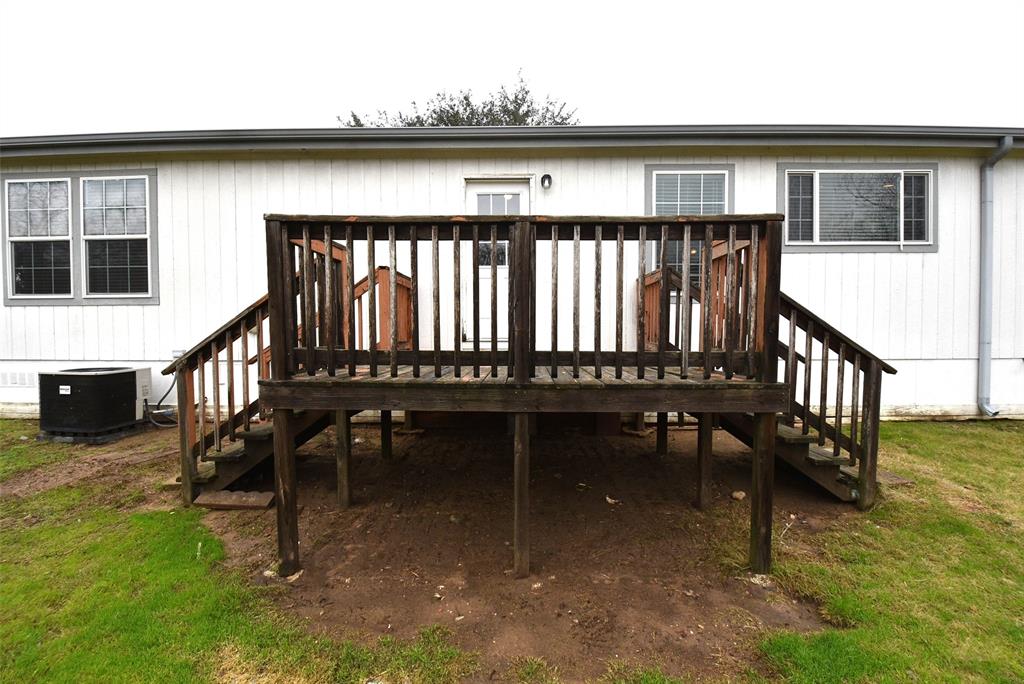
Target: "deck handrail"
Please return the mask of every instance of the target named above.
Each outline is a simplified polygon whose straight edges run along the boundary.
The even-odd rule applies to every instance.
[[[765,382],[776,382],[779,261],[781,253],[781,214],[748,215],[636,217],[479,216],[329,216],[267,214],[266,219],[271,318],[271,340],[274,361],[272,379],[285,379],[296,374],[356,372],[356,366],[369,365],[371,376],[388,369],[394,377],[400,364],[411,364],[414,377],[431,364],[437,376],[443,366],[452,366],[455,374],[471,370],[475,377],[504,365],[515,381],[531,382],[538,366],[550,365],[553,373],[567,372],[578,378],[584,366],[600,374],[606,367],[621,378],[624,367],[641,378],[647,373],[702,371],[706,380],[720,366],[726,378],[738,377]],[[722,277],[722,291],[712,293],[711,271],[698,273],[697,281],[707,284],[701,304],[701,350],[682,353],[672,345],[667,316],[659,320],[653,351],[646,350],[642,290],[632,304],[624,300],[624,244],[656,244],[663,254],[672,240],[681,240],[710,252],[715,243],[749,245]],[[405,242],[410,264],[411,349],[401,349],[395,344],[381,344],[372,325],[365,350],[352,343],[355,287],[343,294],[337,280],[310,267],[316,241],[333,244],[343,243],[351,254],[356,241],[366,245],[367,271],[377,269],[377,243],[387,244],[389,279],[398,279],[397,245]],[[558,287],[553,285],[551,308],[552,340],[551,349],[537,349],[537,249],[545,242],[555,264],[559,243],[572,250],[572,349],[558,348]],[[487,293],[480,293],[479,244],[507,240],[509,265],[508,348],[498,350],[496,278],[490,278],[490,349],[480,349],[480,307],[488,305]],[[438,244],[450,242],[454,275],[453,302],[455,327],[450,348],[443,348],[440,320]],[[595,261],[593,346],[580,340],[581,301],[580,243],[592,243]],[[615,251],[615,346],[604,340],[601,323],[602,281],[602,244]],[[432,288],[433,339],[420,350],[420,310],[417,292],[422,279]],[[461,253],[471,248],[472,292],[462,296]],[[425,279],[419,275],[419,248],[430,250],[432,271]],[[628,350],[624,338],[624,321],[636,324],[636,350]],[[465,328],[472,327],[472,349],[464,348],[463,304],[473,309]],[[639,272],[646,272],[647,249],[636,249]],[[377,299],[372,289],[367,296],[371,318],[375,318]],[[658,290],[659,307],[668,307],[668,288]],[[286,275],[302,269],[305,275],[296,283]],[[333,323],[319,328],[312,323],[323,316]],[[302,329],[318,331],[309,337],[298,334]],[[710,315],[713,306],[722,312],[718,319]],[[397,296],[397,286],[388,292],[389,299]],[[557,265],[550,276],[557,283]],[[388,327],[393,342],[396,327]]]

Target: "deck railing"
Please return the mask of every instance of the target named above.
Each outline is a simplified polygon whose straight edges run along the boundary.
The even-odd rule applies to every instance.
[[[895,374],[895,369],[802,305],[782,293],[780,300],[780,317],[786,321],[787,343],[779,345],[778,354],[785,364],[785,380],[789,387],[790,396],[786,422],[793,427],[799,418],[802,434],[809,434],[812,428],[816,430],[819,447],[830,443],[834,460],[845,459],[848,465],[858,468],[858,506],[867,507],[873,506],[876,490],[882,373]]]
[[[615,378],[676,375],[709,379],[713,373],[776,382],[781,230],[781,215],[627,218],[510,216],[360,217],[267,215],[267,237],[272,377],[279,380],[299,374],[355,374],[358,366],[368,366],[370,375],[410,373],[497,375],[502,368],[514,382],[543,381],[550,374],[613,374]],[[680,276],[687,283],[693,275],[702,299],[695,308],[678,305],[673,318],[669,282],[658,284],[658,316],[653,322],[645,314],[645,292],[641,277],[649,271],[650,244],[660,264],[665,262],[671,241],[680,241],[684,255],[697,248],[705,254],[699,273],[689,274],[687,261]],[[386,250],[388,288],[381,288],[388,313],[386,326],[368,325],[365,346],[355,332],[357,245],[365,260],[364,273],[381,273],[377,249]],[[355,266],[342,275],[315,267],[315,242],[345,246]],[[408,273],[409,345],[400,344],[398,269]],[[497,254],[507,244],[508,294],[500,297]],[[378,287],[367,290],[368,320],[377,320]],[[712,268],[715,249],[727,249],[730,255],[720,273]],[[550,287],[538,287],[538,268],[550,267]],[[500,325],[507,318],[507,344],[501,344]],[[481,247],[493,258],[481,266]],[[690,328],[698,330],[697,340],[690,340]],[[538,306],[539,297],[546,294],[550,300]]]

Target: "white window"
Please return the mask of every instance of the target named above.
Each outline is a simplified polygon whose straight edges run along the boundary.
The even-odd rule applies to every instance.
[[[9,243],[8,254],[9,292],[12,298],[36,297],[47,298],[65,298],[72,297],[70,215],[70,178],[44,179],[8,180],[6,184],[6,218]]]
[[[82,178],[82,231],[85,265],[85,296],[148,296],[150,292],[149,243],[149,190],[147,176]]]
[[[727,212],[728,171],[654,171],[653,200],[654,213],[661,216],[676,215],[721,215]],[[670,241],[667,246],[667,266],[680,271],[684,258],[681,241]],[[691,272],[696,278],[699,273],[700,255],[700,240],[693,239],[690,250]],[[659,252],[655,249],[655,257],[658,258]]]
[[[930,170],[842,170],[786,171],[787,244],[929,244],[932,236],[930,204],[932,195],[932,174]]]

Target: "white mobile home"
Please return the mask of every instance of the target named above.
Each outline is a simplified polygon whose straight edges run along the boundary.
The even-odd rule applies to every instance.
[[[75,366],[152,366],[157,397],[170,386],[159,370],[267,291],[264,213],[402,215],[502,214],[639,216],[778,212],[785,215],[781,290],[894,366],[899,374],[886,378],[881,399],[883,416],[977,416],[989,409],[1011,417],[1024,415],[1024,129],[807,126],[668,126],[662,127],[262,130],[56,136],[0,139],[3,303],[0,307],[0,410],[6,414],[32,414],[38,405],[37,373]],[[455,333],[455,309],[445,304],[440,315],[449,341]],[[550,259],[538,263],[538,289],[550,288]],[[366,274],[366,253],[353,253],[357,279]],[[666,254],[669,266],[686,258],[675,244]],[[482,258],[506,265],[502,245]],[[583,340],[593,339],[593,322],[583,316]],[[504,318],[494,323],[499,341],[507,335]],[[430,310],[430,291],[420,291],[421,309]],[[571,254],[562,253],[558,266],[572,270]],[[655,268],[661,256],[652,247],[646,263]],[[544,310],[537,313],[538,336],[546,329]],[[377,262],[388,264],[387,247],[377,250]],[[583,270],[594,267],[593,256],[583,252]]]

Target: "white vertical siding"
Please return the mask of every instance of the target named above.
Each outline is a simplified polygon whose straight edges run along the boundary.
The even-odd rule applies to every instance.
[[[475,176],[550,173],[554,182],[550,191],[533,186],[532,212],[544,214],[643,214],[645,207],[645,163],[735,164],[735,212],[777,211],[777,165],[779,161],[938,162],[938,251],[934,253],[786,253],[783,258],[783,289],[901,369],[900,375],[885,380],[888,406],[971,406],[973,402],[973,359],[977,357],[978,199],[978,158],[963,157],[846,155],[815,158],[800,154],[663,155],[374,158],[156,160],[111,164],[5,167],[5,171],[55,172],[80,169],[157,168],[160,305],[0,307],[0,366],[25,368],[34,361],[129,361],[162,364],[266,291],[264,212],[441,214],[465,212],[465,178]],[[1013,382],[1024,374],[1024,252],[1024,158],[1006,158],[996,167],[994,350],[1001,374],[993,389],[994,401],[1024,408],[1024,385]],[[547,347],[550,252],[539,246],[538,344]],[[559,318],[571,319],[571,242],[560,245]],[[585,312],[593,300],[593,248],[583,245],[581,299]],[[614,288],[603,291],[604,347],[614,345]],[[451,301],[451,244],[442,247],[442,301]],[[421,288],[423,345],[430,345],[430,288]],[[452,347],[453,314],[448,309],[442,315],[444,347]],[[614,240],[605,244],[603,270],[614,274]],[[581,338],[584,348],[592,348],[592,324],[585,315]],[[420,274],[430,274],[430,252],[427,244],[420,251]],[[361,245],[354,254],[358,278],[365,273],[365,251]],[[635,285],[627,286],[624,298],[627,309],[635,302]],[[626,262],[635,275],[636,251],[627,249]],[[387,263],[386,242],[377,248],[377,263]],[[635,331],[629,319],[624,335],[631,349]],[[408,249],[403,247],[398,262],[408,268]],[[0,402],[12,400],[8,390],[0,387]],[[559,346],[572,344],[569,327]]]

